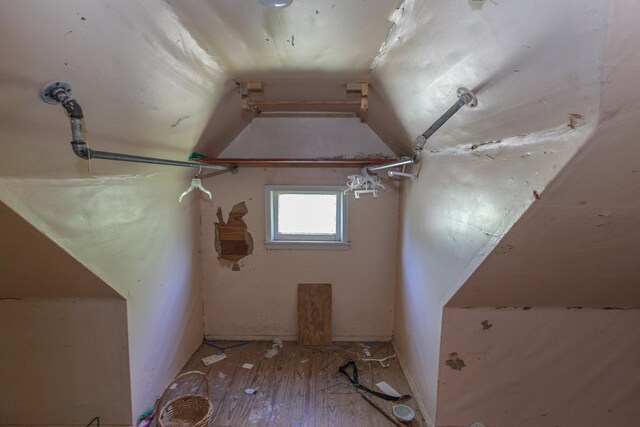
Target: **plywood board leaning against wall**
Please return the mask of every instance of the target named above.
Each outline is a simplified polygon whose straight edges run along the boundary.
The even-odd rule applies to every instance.
[[[301,345],[330,345],[332,341],[331,316],[331,284],[324,284],[317,283],[313,284],[298,284],[298,340]]]

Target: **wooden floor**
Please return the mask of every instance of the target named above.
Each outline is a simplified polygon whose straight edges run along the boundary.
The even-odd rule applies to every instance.
[[[274,358],[266,358],[264,353],[272,347],[272,342],[251,342],[246,345],[226,350],[227,359],[206,367],[200,359],[218,353],[217,349],[203,344],[185,366],[182,372],[198,370],[206,374],[211,386],[209,397],[215,406],[210,426],[327,426],[394,426],[394,424],[367,402],[342,374],[338,374],[338,367],[347,360],[356,360],[363,357],[363,343],[335,343],[331,346],[313,347],[303,346],[287,341]],[[378,391],[374,384],[384,380],[402,394],[411,394],[397,359],[389,359],[389,368],[384,368],[377,362],[357,362],[361,384]],[[170,399],[185,393],[193,393],[203,390],[201,376],[189,376],[168,394],[161,406]],[[394,355],[391,343],[370,343],[368,350],[375,359]],[[405,426],[427,426],[417,409],[414,398],[403,402],[416,411],[416,418]],[[393,403],[371,396],[373,400],[390,414]],[[245,388],[259,388],[255,394],[245,394]],[[246,363],[254,364],[253,369],[246,369],[241,366]]]

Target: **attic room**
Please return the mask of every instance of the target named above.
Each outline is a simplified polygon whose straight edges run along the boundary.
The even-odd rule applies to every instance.
[[[640,84],[640,4],[631,0],[542,0],[537,2],[388,0],[119,0],[107,2],[6,0],[0,1],[0,239],[0,425],[83,426],[173,425],[515,427],[640,426]],[[192,418],[175,408],[191,404]]]

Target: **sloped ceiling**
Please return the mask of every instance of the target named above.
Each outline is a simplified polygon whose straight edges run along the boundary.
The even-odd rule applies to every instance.
[[[597,128],[583,148],[506,235],[499,245],[447,305],[454,306],[523,306],[621,307],[640,308],[640,197],[640,146],[637,139],[640,134],[640,88],[637,84],[637,77],[640,73],[640,47],[631,41],[640,38],[640,32],[634,18],[640,13],[640,5],[631,0],[621,0],[614,3],[610,17],[610,24],[604,58],[601,110]]]
[[[87,141],[95,149],[185,160],[195,147],[209,155],[218,155],[253,118],[241,113],[238,89],[235,80],[251,77],[266,80],[266,91],[283,86],[285,94],[301,89],[275,83],[276,79],[303,78],[301,97],[338,90],[343,97],[345,80],[367,78],[369,66],[392,25],[386,18],[396,7],[396,1],[344,1],[312,5],[299,1],[286,10],[267,10],[257,1],[189,1],[168,3],[160,0],[93,2],[70,0],[56,3],[9,0],[0,4],[0,53],[4,59],[0,65],[1,96],[0,139],[2,151],[1,170],[3,175],[74,176],[85,174],[86,164],[73,156],[66,143],[69,139],[68,124],[61,108],[46,105],[37,98],[40,87],[49,80],[62,79],[71,83],[76,97],[84,109]],[[157,167],[100,163],[100,172],[134,174],[159,171]]]
[[[515,4],[488,1],[430,2],[411,0],[344,0],[332,2],[297,1],[283,10],[265,9],[257,0],[181,1],[142,0],[138,1],[90,2],[71,0],[56,3],[10,0],[0,3],[0,74],[2,91],[0,129],[2,175],[78,176],[87,166],[67,149],[68,127],[62,109],[44,104],[36,96],[43,83],[56,78],[72,82],[74,93],[86,112],[87,141],[94,149],[185,159],[193,149],[217,157],[250,122],[253,116],[240,112],[237,82],[249,79],[264,80],[266,96],[309,98],[343,95],[346,80],[369,80],[371,85],[370,111],[362,117],[395,153],[409,153],[413,140],[455,101],[455,88],[465,85],[479,92],[480,106],[454,118],[429,145],[436,148],[513,136],[551,128],[565,122],[569,113],[578,113],[594,120],[599,92],[599,52],[605,28],[607,3],[570,1]],[[141,173],[149,167],[100,163],[103,173]]]
[[[547,131],[568,124],[569,114],[580,114],[591,127],[598,123],[604,45],[610,2],[569,0],[540,2],[377,0],[343,0],[332,2],[296,1],[283,11],[266,9],[256,0],[163,1],[155,0],[93,2],[70,0],[55,2],[7,0],[0,2],[0,149],[0,174],[4,176],[55,177],[87,177],[87,163],[75,157],[68,146],[68,123],[61,108],[44,104],[37,95],[42,84],[54,78],[69,81],[86,114],[87,139],[91,148],[184,160],[194,148],[213,157],[219,155],[243,130],[259,132],[262,120],[280,120],[265,116],[251,125],[253,117],[240,111],[237,80],[262,79],[268,96],[331,97],[343,91],[345,80],[367,80],[371,83],[370,110],[362,118],[394,153],[409,153],[413,140],[455,101],[455,88],[465,85],[478,92],[479,107],[462,110],[429,141],[429,152],[468,152],[470,145]],[[92,167],[101,175],[171,173],[166,168],[98,161]],[[523,176],[537,172],[535,166],[521,172]],[[308,152],[319,156],[316,147]],[[607,207],[623,202],[609,201]],[[380,147],[376,139],[370,147]]]

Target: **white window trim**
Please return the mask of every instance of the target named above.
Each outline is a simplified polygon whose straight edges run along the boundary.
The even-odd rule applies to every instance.
[[[265,188],[265,199],[266,239],[265,244],[268,249],[294,249],[331,250],[344,250],[349,248],[350,244],[348,237],[348,197],[344,195],[345,186],[285,185],[267,185]],[[302,236],[300,236],[301,240],[295,240],[295,236],[288,236],[291,238],[284,240],[279,240],[276,229],[277,209],[276,199],[278,194],[289,193],[325,194],[330,193],[337,195],[337,210],[336,215],[337,223],[336,225],[338,240],[328,240],[321,237],[311,240],[302,240]]]

